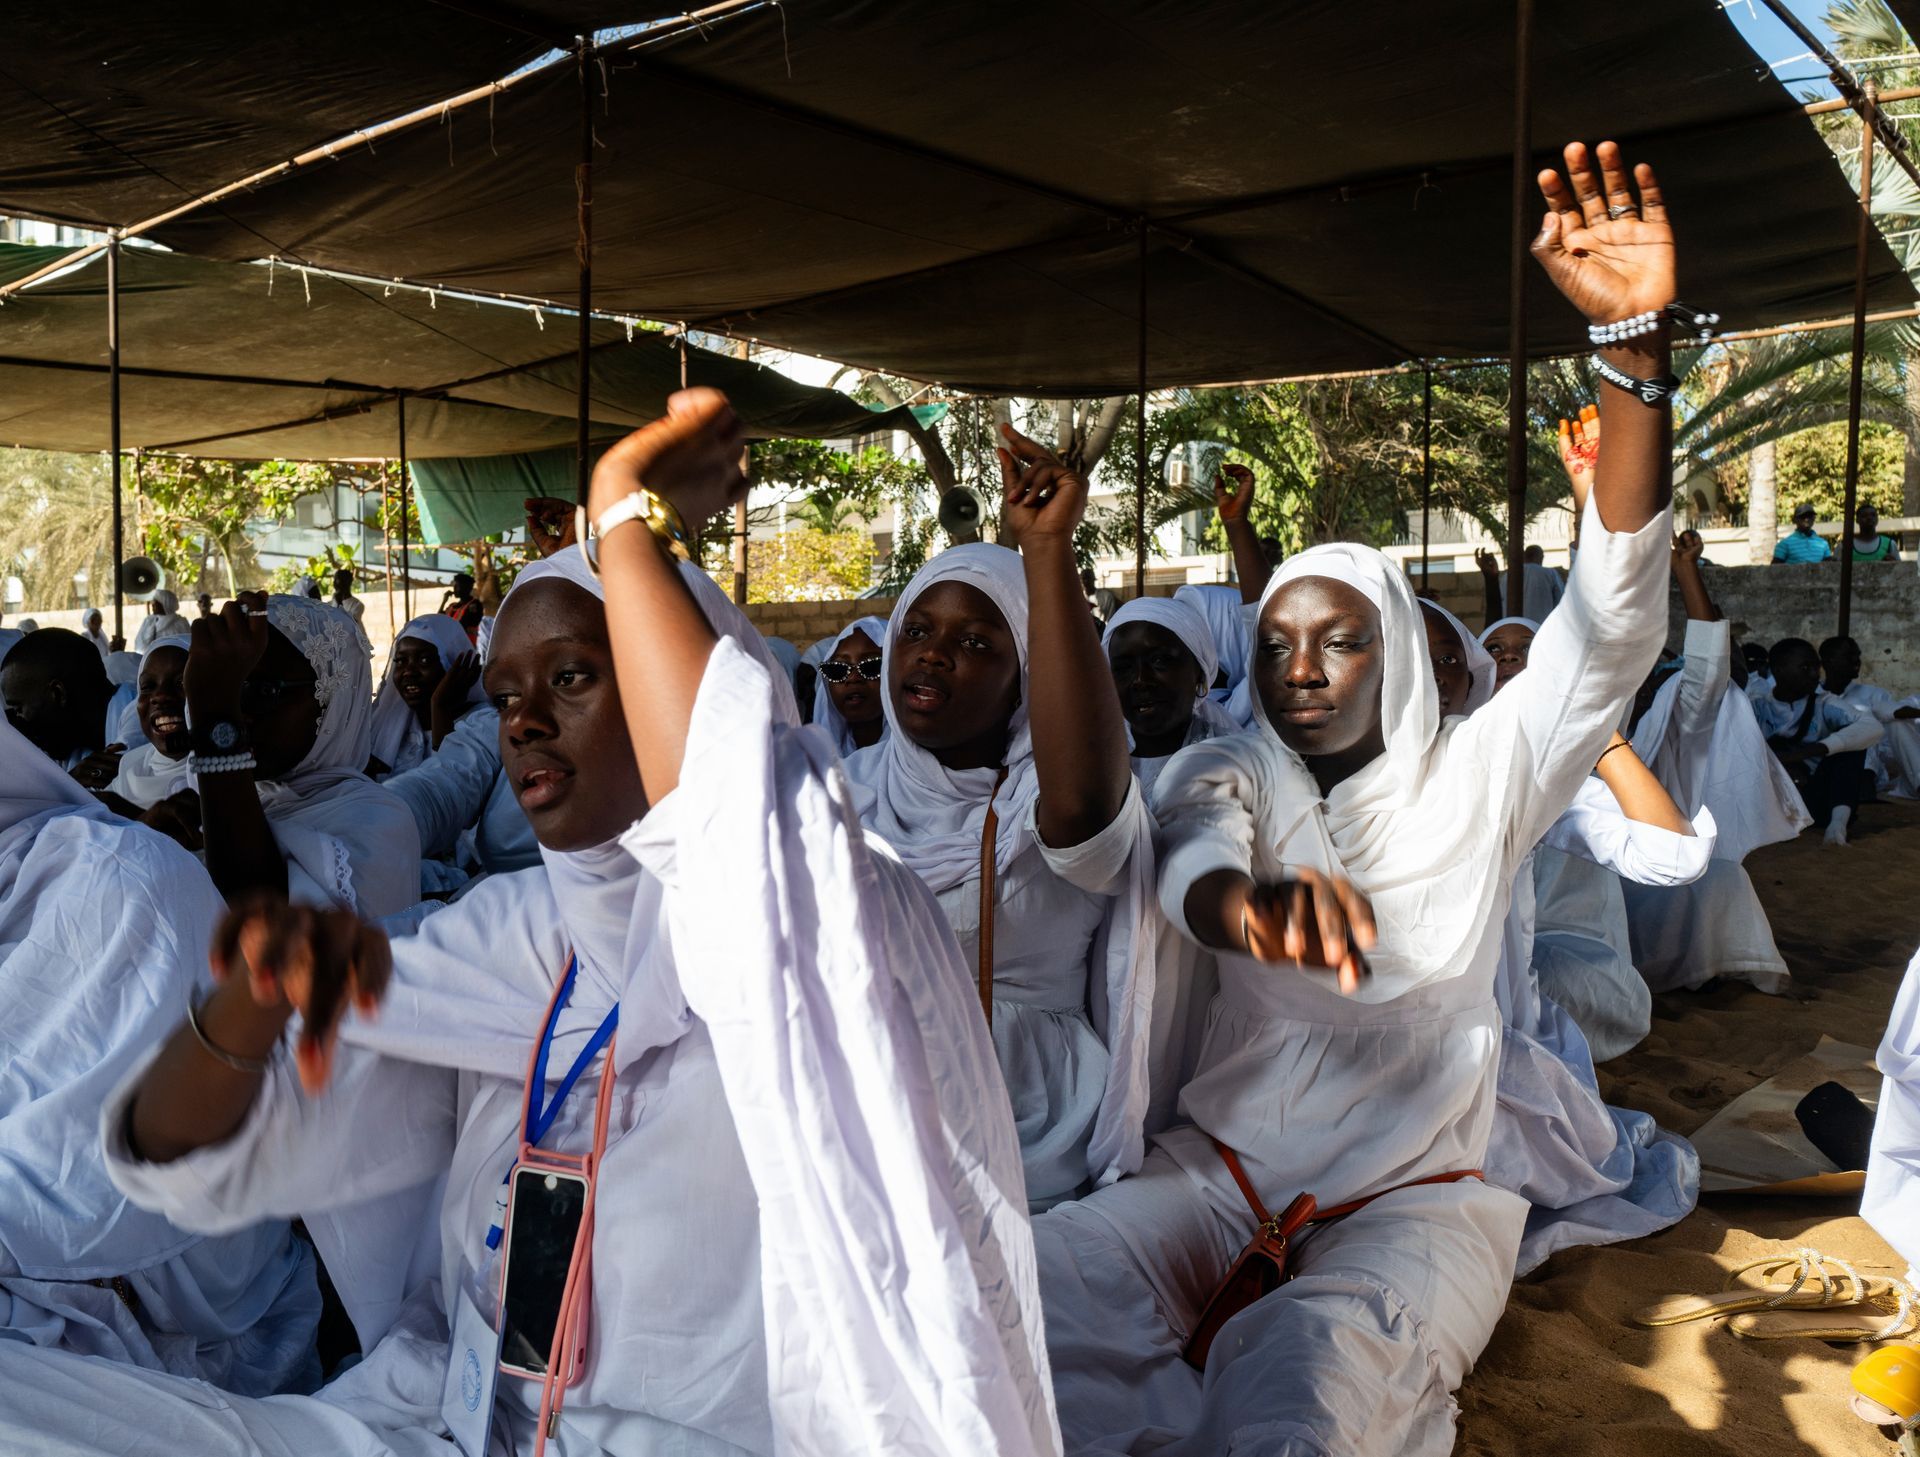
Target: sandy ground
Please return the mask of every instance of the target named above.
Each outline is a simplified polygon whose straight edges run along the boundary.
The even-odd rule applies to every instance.
[[[1849,1369],[1866,1349],[1809,1342],[1749,1343],[1713,1322],[1646,1332],[1627,1323],[1628,1313],[1670,1292],[1717,1290],[1732,1266],[1774,1249],[1810,1245],[1879,1272],[1898,1275],[1905,1266],[1857,1214],[1857,1200],[1716,1195],[1676,1227],[1647,1240],[1560,1253],[1515,1288],[1492,1342],[1461,1392],[1461,1453],[1641,1457],[1789,1457],[1887,1457],[1893,1447],[1846,1409]],[[1610,1102],[1649,1111],[1667,1128],[1689,1134],[1727,1102],[1812,1049],[1823,1034],[1870,1047],[1878,1043],[1902,975],[1920,937],[1920,805],[1882,804],[1863,809],[1850,850],[1828,849],[1813,835],[1761,851],[1746,863],[1798,986],[1791,998],[1771,998],[1732,982],[1656,998],[1652,1033],[1643,1046],[1599,1069]]]

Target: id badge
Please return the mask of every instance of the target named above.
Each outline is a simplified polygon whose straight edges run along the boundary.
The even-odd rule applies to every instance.
[[[449,1363],[443,1386],[441,1416],[464,1457],[487,1457],[498,1367],[499,1338],[461,1284],[454,1319]]]

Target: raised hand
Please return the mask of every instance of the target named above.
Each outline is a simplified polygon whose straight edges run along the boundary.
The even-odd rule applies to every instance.
[[[559,551],[575,544],[576,515],[573,503],[553,497],[533,497],[523,501],[528,542],[542,558],[549,557]]]
[[[1653,168],[1641,163],[1629,175],[1616,143],[1602,142],[1591,156],[1582,142],[1565,147],[1566,177],[1548,168],[1537,179],[1549,210],[1530,249],[1562,294],[1593,323],[1613,323],[1672,304],[1675,299],[1675,244]]]
[[[1243,464],[1230,463],[1220,466],[1213,484],[1213,493],[1218,515],[1223,524],[1246,520],[1255,494],[1255,478],[1251,469]]]
[[[328,1080],[340,1021],[350,1005],[364,1015],[374,1014],[386,990],[392,966],[388,937],[377,927],[363,923],[350,911],[334,908],[318,909],[263,897],[244,902],[228,913],[217,930],[209,962],[217,982],[242,976],[255,1008],[297,1012],[304,1021],[294,1055],[302,1085],[310,1095],[318,1093]]]
[[[264,655],[268,642],[267,593],[243,592],[213,616],[196,619],[192,624],[190,646],[184,674],[184,689],[189,708],[200,721],[234,717],[245,681]]]
[[[594,470],[587,507],[594,520],[641,486],[668,501],[680,514],[689,533],[697,533],[707,520],[744,498],[749,485],[740,465],[745,444],[744,428],[723,394],[709,388],[678,391],[668,399],[668,414],[622,439],[605,454]]]
[[[1000,427],[1006,444],[996,448],[1003,484],[1000,541],[1014,547],[1044,539],[1063,538],[1069,543],[1085,512],[1089,490],[1085,478],[1050,450],[1018,432],[1008,423]]]
[[[1672,556],[1674,568],[1677,573],[1687,567],[1697,568],[1704,551],[1704,541],[1698,531],[1688,528],[1674,536],[1672,544]]]
[[[1367,969],[1363,953],[1376,943],[1376,929],[1370,903],[1350,882],[1302,868],[1278,884],[1255,884],[1250,891],[1241,924],[1248,953],[1261,961],[1327,968],[1336,972],[1340,991],[1347,996],[1356,991]]]
[[[1484,548],[1475,548],[1475,562],[1483,576],[1496,580],[1500,574],[1500,566],[1498,554]]]
[[[1574,420],[1559,420],[1559,448],[1561,460],[1572,488],[1576,504],[1576,514],[1583,508],[1592,486],[1594,470],[1598,459],[1601,426],[1597,405],[1590,404],[1583,407]]]

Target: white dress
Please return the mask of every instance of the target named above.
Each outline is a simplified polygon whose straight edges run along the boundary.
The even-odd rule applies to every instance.
[[[1874,1127],[1861,1214],[1909,1264],[1909,1281],[1920,1266],[1920,957],[1919,953],[1909,964],[1875,1060],[1884,1077]]]
[[[1366,567],[1394,608],[1383,607],[1388,752],[1324,801],[1278,797],[1305,773],[1270,734],[1239,735],[1186,749],[1162,777],[1154,805],[1167,849],[1161,872],[1161,905],[1179,923],[1188,886],[1221,867],[1274,880],[1291,864],[1350,874],[1373,897],[1383,936],[1358,994],[1342,998],[1325,978],[1224,953],[1199,1071],[1180,1095],[1186,1125],[1159,1136],[1141,1173],[1034,1221],[1058,1401],[1068,1450],[1105,1453],[1447,1453],[1455,1440],[1452,1392],[1486,1342],[1503,1308],[1528,1207],[1521,1198],[1476,1179],[1404,1188],[1413,1179],[1480,1166],[1496,1107],[1500,1017],[1493,991],[1508,889],[1522,860],[1586,776],[1658,645],[1671,525],[1665,513],[1636,534],[1609,533],[1591,510],[1571,586],[1537,640],[1533,667],[1476,716],[1440,724],[1422,627],[1404,577],[1388,563]],[[1291,1250],[1297,1277],[1226,1324],[1216,1340],[1204,1382],[1178,1355],[1191,1323],[1254,1225],[1212,1141],[1234,1147],[1272,1210],[1308,1190],[1325,1206],[1380,1193],[1361,1213],[1314,1231]],[[1382,560],[1359,547],[1304,552],[1276,574],[1270,592],[1291,578]],[[1395,804],[1458,833],[1444,850],[1393,833]],[[1356,813],[1356,797],[1385,805],[1383,819]]]
[[[680,786],[617,844],[547,857],[544,869],[493,877],[395,944],[395,979],[377,1020],[348,1019],[331,1086],[316,1100],[302,1097],[283,1044],[257,1101],[232,1139],[161,1166],[139,1162],[119,1135],[129,1083],[108,1106],[102,1123],[114,1178],[134,1196],[208,1229],[249,1220],[268,1209],[304,1209],[370,1355],[313,1397],[249,1401],[200,1383],[126,1373],[0,1343],[0,1411],[43,1454],[453,1455],[440,1412],[449,1365],[449,1313],[465,1298],[491,1321],[500,1257],[485,1244],[497,1189],[519,1146],[526,1059],[570,947],[581,963],[574,999],[558,1018],[549,1076],[556,1081],[616,1001],[621,1014],[594,1243],[592,1333],[583,1383],[571,1390],[548,1450],[559,1457],[899,1451],[940,1456],[1057,1453],[1015,1141],[962,968],[930,902],[907,871],[866,844],[825,741],[796,732],[765,667],[739,648],[740,618],[714,652],[696,704]],[[502,1376],[488,1453],[531,1452],[539,1389]],[[590,1139],[597,1079],[589,1074],[566,1102],[543,1147],[579,1151]],[[418,1282],[420,1213],[436,1206],[439,1252]],[[746,898],[754,914],[715,914]]]
[[[312,1388],[320,1374],[312,1343],[321,1307],[310,1251],[281,1219],[263,1219],[206,1237],[133,1204],[110,1183],[100,1155],[98,1121],[101,1102],[125,1073],[177,1024],[187,997],[207,990],[205,953],[223,905],[202,869],[172,841],[85,804],[73,803],[15,818],[0,833],[0,996],[6,1055],[0,1064],[0,1350],[42,1348],[82,1354],[119,1367],[209,1381],[252,1396]],[[10,811],[20,808],[19,771],[37,760],[56,777],[58,770],[10,728],[0,724],[0,770]]]

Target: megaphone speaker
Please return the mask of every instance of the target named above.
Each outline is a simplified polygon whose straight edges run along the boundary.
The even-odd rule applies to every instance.
[[[966,487],[955,487],[944,493],[940,502],[937,519],[940,526],[956,545],[980,540],[981,503],[976,494]]]
[[[165,582],[165,572],[158,563],[149,558],[136,556],[121,563],[117,575],[117,586],[122,595],[135,600],[149,600]]]

